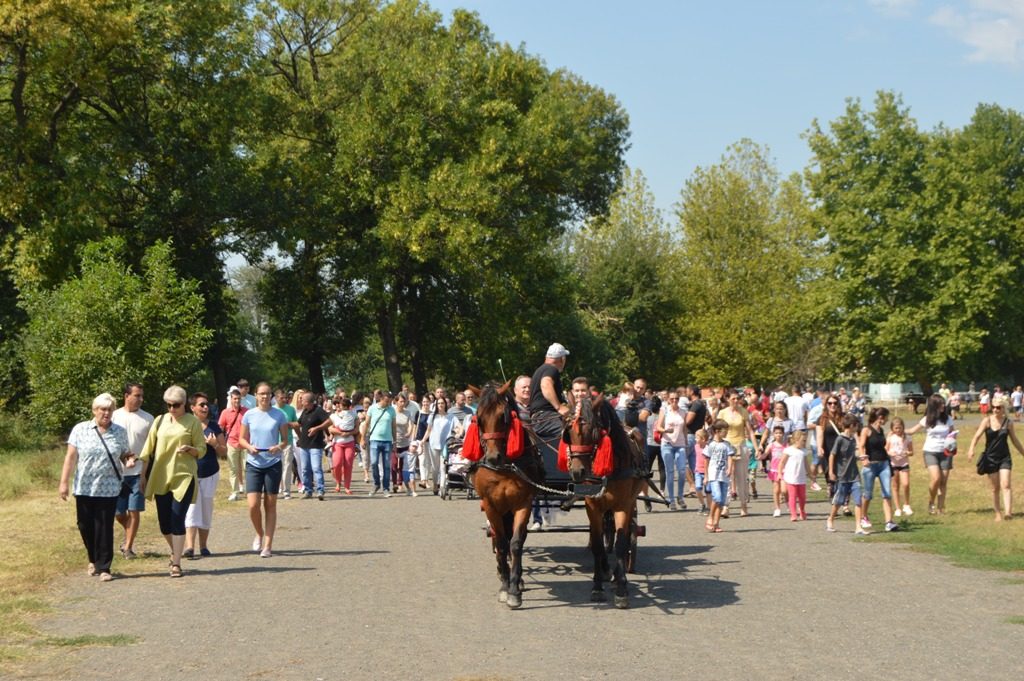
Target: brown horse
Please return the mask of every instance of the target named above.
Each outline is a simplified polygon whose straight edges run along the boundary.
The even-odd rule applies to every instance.
[[[536,455],[536,449],[522,427],[508,382],[498,387],[491,382],[481,391],[471,386],[471,390],[480,398],[475,418],[467,432],[463,455],[478,461],[471,467],[472,484],[481,501],[481,507],[489,521],[500,581],[499,600],[512,608],[520,607],[522,600],[522,557],[535,489],[529,480],[540,482],[543,478],[543,469]]]
[[[627,554],[631,545],[637,498],[646,479],[646,471],[639,446],[626,432],[611,406],[600,396],[582,400],[578,413],[565,428],[563,439],[567,446],[568,470],[574,482],[578,484],[589,480],[600,482],[602,486],[598,494],[585,496],[585,503],[590,526],[590,546],[595,563],[591,601],[605,602],[603,581],[615,580],[614,605],[619,608],[628,608],[627,569]],[[608,551],[613,550],[615,561],[613,570],[609,564]],[[614,535],[606,528],[607,522],[614,522]]]

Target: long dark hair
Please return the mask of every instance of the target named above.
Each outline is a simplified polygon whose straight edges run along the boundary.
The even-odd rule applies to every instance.
[[[834,422],[838,428],[842,428],[843,418],[843,405],[837,394],[831,393],[826,396],[824,408],[818,422],[818,425],[824,427]],[[835,400],[836,406],[836,419],[831,418],[828,408],[828,400]]]
[[[927,428],[933,428],[939,423],[945,423],[948,419],[945,399],[940,395],[936,393],[930,396],[927,403],[925,417],[925,423]]]

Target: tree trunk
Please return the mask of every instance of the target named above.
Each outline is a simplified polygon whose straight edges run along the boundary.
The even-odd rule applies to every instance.
[[[217,331],[214,335],[214,340],[209,352],[209,365],[214,382],[214,387],[215,393],[214,398],[221,410],[227,408],[227,393],[228,385],[224,360],[226,343],[223,334]]]
[[[319,394],[326,392],[322,363],[322,357],[320,352],[310,352],[304,357],[309,377],[312,392]]]
[[[401,369],[397,346],[394,319],[394,303],[378,305],[376,316],[377,326],[383,352],[385,367],[388,383],[388,388],[393,394],[401,390],[402,380]]]

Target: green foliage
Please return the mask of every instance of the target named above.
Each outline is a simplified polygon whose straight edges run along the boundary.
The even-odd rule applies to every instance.
[[[822,317],[824,298],[821,292],[819,251],[808,217],[808,205],[796,178],[781,182],[766,150],[745,139],[732,147],[719,165],[697,169],[682,191],[677,214],[683,236],[677,267],[687,275],[681,295],[685,295],[686,309],[679,323],[686,340],[682,364],[697,382],[715,385],[734,385],[751,382],[773,384],[784,378],[804,379],[815,376],[822,368],[821,329],[814,323]]]
[[[931,377],[965,378],[978,368],[993,369],[983,358],[985,350],[1002,361],[1012,357],[1019,364],[1022,352],[1005,322],[1022,319],[1022,304],[1004,293],[1023,283],[1019,233],[1024,202],[1016,182],[1022,171],[1019,149],[1024,137],[1020,116],[981,106],[971,124],[962,131],[921,132],[898,96],[882,91],[876,98],[874,111],[864,112],[857,101],[849,101],[845,113],[824,131],[815,123],[807,136],[814,159],[805,177],[817,206],[814,217],[829,254],[828,272],[835,280],[836,346],[847,370],[865,369],[874,378],[896,381],[915,380],[928,387]]]
[[[171,264],[171,244],[161,241],[146,250],[140,275],[124,264],[124,243],[112,238],[83,247],[81,275],[67,280],[53,291],[35,290],[24,296],[30,319],[25,338],[25,359],[30,382],[33,418],[49,429],[63,431],[77,421],[88,417],[92,397],[104,391],[119,397],[122,385],[130,379],[144,384],[149,401],[156,404],[165,386],[175,381],[183,382],[193,373],[212,335],[202,324],[203,302],[194,282],[180,279]]]
[[[587,328],[592,330],[610,355],[602,368],[587,377],[600,386],[643,376],[656,385],[667,385],[681,380],[675,365],[684,344],[679,322],[685,308],[684,297],[687,293],[682,269],[678,267],[678,237],[667,226],[640,171],[627,171],[621,187],[613,194],[607,215],[597,217],[571,236],[569,251],[581,314]]]

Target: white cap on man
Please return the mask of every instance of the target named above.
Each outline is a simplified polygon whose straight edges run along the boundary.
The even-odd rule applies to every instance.
[[[570,353],[561,343],[553,343],[548,347],[546,354],[546,358],[557,359],[567,357]]]

